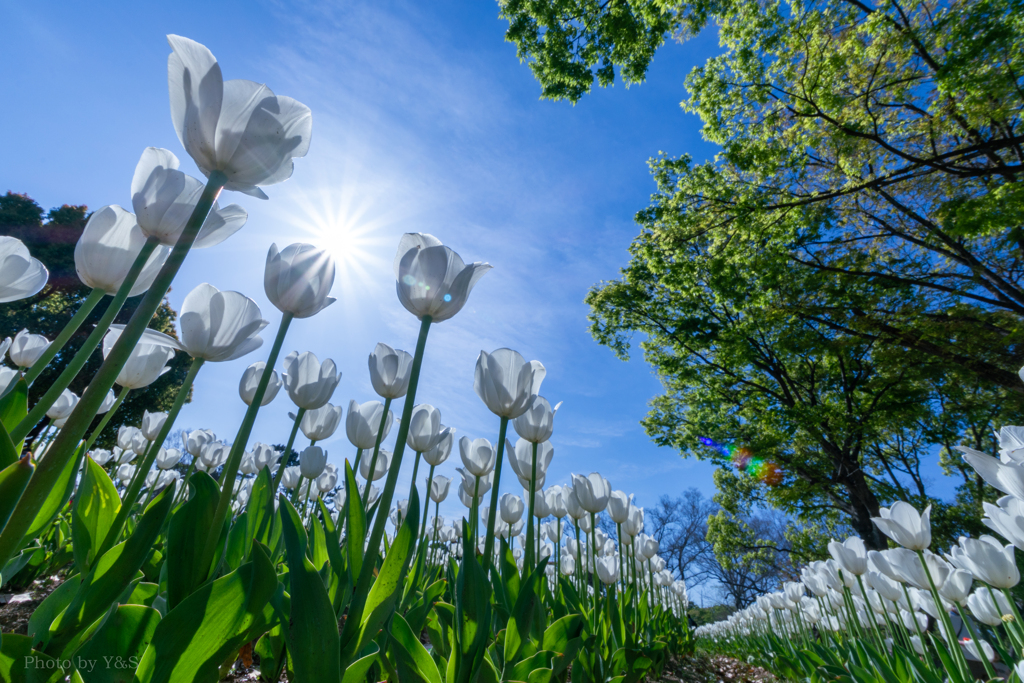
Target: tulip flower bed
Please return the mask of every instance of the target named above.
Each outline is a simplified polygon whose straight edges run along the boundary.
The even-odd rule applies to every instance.
[[[460,438],[459,496],[467,516],[448,525],[437,512],[453,481],[435,471],[454,449],[454,430],[443,426],[439,409],[414,403],[429,330],[459,313],[489,264],[468,263],[430,234],[406,234],[398,247],[394,270],[398,300],[421,323],[413,354],[379,343],[369,358],[370,381],[383,401],[351,402],[343,422],[357,455],[341,468],[329,463],[320,443],[339,429],[344,409],[329,403],[342,375],[334,363],[307,352],[281,355],[290,328],[328,308],[336,269],[331,254],[307,244],[269,247],[264,292],[282,316],[266,359],[248,366],[238,388],[248,410],[229,444],[207,429],[190,430],[177,445],[167,439],[203,365],[234,360],[260,349],[266,321],[254,300],[203,282],[182,303],[179,339],[148,328],[190,249],[214,247],[243,227],[248,215],[238,206],[217,203],[224,189],[267,199],[262,188],[288,179],[310,143],[311,115],[304,105],[247,80],[224,81],[213,53],[192,40],[170,35],[169,80],[172,120],[182,145],[207,178],[205,183],[181,173],[174,153],[152,147],[143,152],[131,183],[133,213],[112,204],[93,213],[75,250],[76,271],[92,292],[53,341],[23,330],[0,345],[15,367],[0,368],[0,585],[6,591],[40,582],[48,591],[14,632],[0,633],[0,682],[57,681],[213,682],[229,675],[236,661],[256,667],[262,681],[531,681],[635,681],[657,676],[669,659],[692,652],[685,585],[666,571],[655,541],[643,533],[643,511],[599,474],[574,475],[571,487],[545,486],[556,410],[539,394],[545,367],[507,348],[478,356],[474,390],[496,418],[497,440]],[[146,414],[141,425],[120,425],[114,449],[93,448],[127,395],[156,381],[179,352],[193,359],[170,411]],[[45,285],[48,274],[17,239],[0,236],[0,304],[32,296]],[[261,410],[283,390],[296,407],[284,452],[250,439]],[[80,398],[67,389],[97,348],[105,359]],[[99,305],[103,315],[76,354],[57,354]],[[525,492],[499,494],[505,459]],[[142,299],[127,325],[111,325],[128,296]],[[395,499],[402,464],[413,467],[408,497]],[[34,381],[59,357],[61,375],[47,387]],[[286,466],[300,430],[308,441],[296,465]],[[616,525],[614,537],[598,529],[602,513]],[[397,423],[395,452],[380,445]],[[514,445],[507,437],[510,424],[520,438]],[[24,442],[42,424],[29,449]]]
[[[983,523],[1010,543],[985,534],[977,539],[961,537],[945,556],[931,552],[929,509],[920,514],[912,505],[902,501],[883,509],[873,523],[899,547],[869,552],[859,537],[828,544],[832,560],[812,562],[801,570],[801,581],[785,583],[782,591],[757,598],[755,604],[724,621],[700,627],[693,633],[703,651],[725,653],[761,665],[786,678],[808,680],[869,681],[883,683],[906,681],[965,683],[977,679],[1009,678],[1024,681],[1024,628],[1019,607],[1011,591],[1021,581],[1014,549],[1024,549],[1024,427],[1004,427],[999,431],[1000,459],[960,446],[965,460],[987,484],[1006,494],[994,504],[984,503]]]

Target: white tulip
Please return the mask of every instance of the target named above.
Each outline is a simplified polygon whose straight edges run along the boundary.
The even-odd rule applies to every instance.
[[[260,386],[260,381],[263,377],[263,370],[268,365],[262,361],[257,361],[245,369],[238,383],[238,394],[248,407],[256,397],[256,389]],[[283,384],[276,370],[270,370],[270,379],[267,383],[267,388],[259,405],[265,406],[275,399]]]
[[[378,457],[374,465],[374,470],[371,479],[370,472],[370,457],[364,457],[360,460],[359,471],[363,478],[371,481],[375,481],[379,480],[385,476],[390,466],[393,454],[388,450],[381,448],[378,453]]]
[[[147,441],[155,441],[164,425],[168,417],[168,413],[164,412],[158,412],[152,413],[144,409],[141,431]]]
[[[195,41],[171,34],[168,39],[173,51],[168,60],[168,80],[173,124],[180,140],[203,174],[209,177],[214,170],[227,176],[226,189],[238,191],[260,198],[268,198],[259,187],[283,182],[291,176],[293,169],[292,157],[303,157],[307,153],[311,136],[311,114],[309,108],[289,97],[276,96],[267,86],[244,80],[223,81],[220,66],[210,50]]]
[[[527,362],[518,352],[503,347],[489,354],[482,350],[476,364],[474,379],[474,390],[489,409],[498,416],[513,419],[522,415],[527,409],[533,396],[538,393],[546,373],[544,366],[538,361]]]
[[[474,476],[484,476],[493,471],[496,461],[496,451],[489,441],[483,438],[472,440],[465,436],[460,439],[460,456],[465,467]]]
[[[136,221],[136,216],[117,205],[109,205],[101,208],[91,215],[81,236],[76,244],[74,252],[76,271],[80,280],[89,287],[102,290],[109,295],[114,295],[121,286],[146,242],[146,238]],[[147,291],[159,273],[171,250],[162,244],[154,249],[131,288],[128,296],[136,296]]]
[[[335,261],[329,253],[307,244],[295,243],[279,251],[275,243],[271,245],[266,261],[264,283],[266,295],[279,310],[300,319],[311,317],[333,303],[335,299],[328,296],[333,285],[335,276]]]
[[[235,291],[221,291],[206,282],[199,285],[186,296],[180,313],[181,343],[184,350],[192,357],[214,362],[230,361],[244,356],[260,347],[263,341],[258,333],[269,323],[261,317],[260,309],[254,301]]]
[[[526,441],[537,443],[548,441],[551,437],[553,432],[553,420],[557,411],[562,404],[561,402],[552,408],[547,400],[543,397],[536,395],[530,397],[526,411],[512,422],[515,430]]]
[[[39,359],[51,343],[45,336],[29,333],[26,329],[22,329],[15,336],[9,348],[9,356],[12,362],[23,370],[29,368]]]
[[[329,401],[342,377],[333,360],[327,358],[322,364],[313,352],[292,352],[285,359],[283,381],[290,398],[298,407],[310,410],[320,408]]]
[[[55,422],[65,419],[70,415],[79,401],[79,397],[68,389],[64,389],[57,399],[46,412],[46,416]]]
[[[325,469],[327,458],[327,452],[317,446],[309,446],[300,453],[300,471],[303,477],[310,479],[314,479],[320,475]]]
[[[9,236],[0,236],[0,303],[7,303],[31,297],[43,289],[50,274],[41,262],[31,257],[28,250],[20,240]]]
[[[471,291],[480,278],[492,267],[488,264],[479,262],[467,265],[456,252],[445,246],[433,235],[407,232],[402,238],[394,262],[397,295],[403,306],[420,320],[428,314],[435,323],[450,319],[464,307]]]
[[[397,350],[383,343],[378,343],[369,357],[368,361],[371,383],[375,392],[383,398],[398,399],[407,393],[411,373],[412,357],[408,352]]]

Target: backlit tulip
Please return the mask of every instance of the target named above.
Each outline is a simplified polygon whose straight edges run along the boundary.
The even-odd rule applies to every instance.
[[[551,514],[550,508],[547,504],[544,490],[534,490],[534,507],[533,514],[538,519],[543,519]],[[530,494],[529,490],[525,488],[523,496],[525,500],[529,500]]]
[[[129,443],[129,448],[125,449],[121,449],[120,447],[115,447],[113,450],[115,461],[118,465],[129,463],[135,459],[138,454],[133,450],[131,448]]]
[[[982,502],[985,515],[982,521],[987,527],[997,532],[1020,549],[1024,550],[1024,500],[1011,496],[1004,496],[998,500],[996,506],[988,502]]]
[[[945,582],[937,588],[940,594],[943,598],[959,605],[964,604],[970,592],[973,581],[973,576],[971,572],[961,569],[957,569],[949,574]]]
[[[110,296],[117,292],[146,242],[146,238],[136,221],[136,216],[117,205],[108,205],[92,213],[75,247],[74,254],[76,271],[80,280],[89,287],[101,290]],[[128,295],[135,296],[147,291],[158,274],[170,252],[167,246],[157,246],[147,260]]]
[[[927,574],[919,556],[913,551],[906,549],[900,548],[890,551],[888,559],[891,565],[907,583],[923,591],[930,590],[929,574],[937,589],[943,585],[954,568],[939,556],[928,551],[924,551],[924,562],[927,567]]]
[[[0,236],[0,303],[6,303],[27,298],[39,292],[45,285],[49,275],[45,266],[39,261],[31,257],[28,250],[20,240],[9,236]]]
[[[247,367],[243,374],[239,384],[239,395],[247,405],[251,405],[254,398],[266,364],[262,361],[258,361]],[[261,406],[267,405],[275,399],[283,384],[277,372],[271,370],[271,376],[261,402]]]
[[[633,537],[637,536],[644,528],[644,512],[643,508],[639,508],[631,504],[629,510],[628,516],[623,528],[623,532],[628,536]]]
[[[507,450],[510,465],[525,488],[529,488],[529,484],[533,467],[533,452],[534,444],[523,437],[515,443],[515,448]],[[553,458],[554,449],[550,442],[545,441],[537,444],[536,471],[536,479],[542,482]],[[543,484],[536,484],[534,488],[539,489]]]
[[[414,407],[410,418],[408,430],[407,443],[412,450],[419,452],[427,451],[436,446],[441,437],[441,415],[438,409],[428,404],[421,404]]]
[[[463,464],[470,473],[476,476],[484,476],[494,470],[496,459],[496,452],[490,442],[483,438],[472,440],[465,436],[460,439],[460,454]]]
[[[186,438],[186,449],[188,453],[194,457],[199,457],[204,447],[208,444],[216,440],[216,436],[211,430],[201,429],[190,431]]]
[[[116,476],[123,484],[127,485],[133,478],[135,473],[135,466],[128,464],[121,464],[116,471]]]
[[[501,518],[506,524],[513,524],[517,522],[522,518],[525,507],[523,501],[519,497],[509,493],[505,493],[500,498],[498,507]]]
[[[191,357],[216,362],[229,361],[243,356],[259,348],[264,343],[258,333],[269,323],[261,317],[259,306],[252,300],[235,291],[221,291],[206,282],[196,287],[185,297],[180,315],[181,345]]]
[[[120,371],[116,380],[117,384],[128,389],[139,389],[147,386],[171,369],[166,365],[173,357],[178,344],[176,340],[154,330],[148,330],[134,347],[128,359]],[[112,327],[104,337],[102,348],[103,357],[107,358],[122,330]]]
[[[875,517],[871,519],[882,532],[905,548],[912,550],[922,550],[927,549],[931,541],[931,537],[929,517],[930,513],[930,504],[921,515],[910,503],[900,501],[893,504],[891,508],[880,508],[880,517]]]
[[[984,641],[976,641],[969,638],[963,638],[960,642],[966,656],[967,654],[969,659],[976,661],[980,661],[983,656],[987,661],[991,662],[995,661],[995,654],[994,650],[990,644]]]
[[[66,388],[46,412],[46,416],[52,420],[56,421],[64,419],[71,414],[78,402],[79,397]]]
[[[342,408],[328,403],[317,409],[306,411],[300,423],[300,427],[304,435],[308,438],[315,441],[322,441],[332,437],[340,422],[342,414]]]
[[[171,151],[161,148],[149,147],[144,150],[136,167],[131,186],[133,208],[140,228],[145,236],[158,240],[160,244],[172,247],[176,244],[204,190],[204,183],[178,170],[179,160]],[[221,208],[216,200],[191,248],[210,247],[220,243],[239,230],[247,221],[247,213],[240,205],[232,204]]]
[[[630,505],[632,496],[628,496],[624,491],[612,491],[609,497],[607,508],[609,515],[616,524],[624,524],[628,519]]]
[[[169,416],[166,412],[151,412],[145,410],[143,416],[141,431],[147,441],[155,441]]]
[[[541,443],[549,440],[553,432],[553,421],[555,414],[561,405],[561,402],[552,408],[547,400],[543,397],[536,395],[530,397],[526,411],[513,421],[514,430],[525,440],[534,443]]]
[[[576,561],[572,554],[566,551],[566,552],[561,553],[560,564],[560,570],[563,575],[568,576],[572,576],[575,572]]]
[[[311,138],[311,114],[309,108],[289,97],[277,96],[266,86],[245,80],[224,81],[217,60],[205,46],[182,36],[168,35],[168,41],[173,51],[168,60],[168,76],[172,121],[180,141],[205,176],[220,170],[227,178],[226,189],[238,191],[260,198],[268,198],[259,187],[283,182],[292,175],[294,157],[306,156]]]
[[[126,425],[119,426],[117,437],[117,446],[125,451],[132,450],[133,445],[136,435],[141,434],[141,430],[135,427]]]
[[[544,366],[538,361],[527,362],[518,352],[504,347],[489,354],[481,350],[476,364],[474,378],[474,390],[491,412],[499,416],[512,419],[517,418],[525,412],[533,396],[538,393],[546,373]]]
[[[251,475],[257,473],[258,469],[256,465],[254,455],[250,452],[244,452],[240,461],[239,472],[245,475]],[[236,480],[237,483],[240,480]]]
[[[321,493],[325,493],[333,489],[337,485],[338,479],[338,472],[336,468],[327,467],[316,479],[316,487]]]
[[[440,435],[435,446],[427,451],[423,451],[423,459],[427,464],[435,467],[441,464],[447,460],[453,447],[455,429],[441,426]]]
[[[586,476],[572,474],[574,493],[581,507],[589,513],[594,514],[602,512],[606,507],[611,494],[610,482],[598,473],[592,473]]]
[[[322,364],[313,352],[292,352],[284,360],[284,385],[291,399],[298,407],[310,410],[320,408],[329,401],[341,379],[341,375],[332,359],[326,359]]]
[[[378,343],[369,357],[368,361],[371,383],[376,393],[383,398],[397,399],[405,395],[408,390],[413,357],[405,351],[395,349],[383,343]]]
[[[18,380],[22,374],[18,371],[8,367],[0,365],[0,396],[5,394],[9,386]]]
[[[851,537],[840,543],[833,540],[828,545],[828,551],[844,572],[857,576],[865,574],[867,570],[867,551],[863,541],[858,537]]]
[[[1014,588],[1021,579],[1014,556],[1014,547],[1011,543],[1005,546],[992,536],[984,535],[977,539],[960,537],[958,546],[951,547],[949,558],[953,565],[970,572],[977,580],[997,588],[1004,589]]]
[[[598,577],[605,585],[611,585],[616,583],[619,578],[619,570],[617,557],[612,556],[599,557],[596,561],[596,569]]]
[[[402,238],[394,262],[397,295],[403,306],[420,320],[428,314],[435,323],[450,319],[464,307],[472,289],[482,276],[492,267],[488,264],[479,262],[466,265],[457,253],[445,246],[433,235],[407,232]]]
[[[985,587],[980,587],[968,596],[967,603],[972,615],[979,621],[989,626],[1002,626],[1004,616],[1013,614],[1012,608],[1008,600],[1002,592]]]
[[[48,347],[50,342],[45,336],[29,333],[26,329],[22,329],[15,336],[9,348],[9,356],[12,362],[21,369],[28,369],[38,360]]]
[[[177,449],[168,449],[160,448],[156,457],[156,466],[161,469],[166,470],[176,466],[182,457],[181,451]]]
[[[301,479],[300,467],[296,466],[292,466],[286,468],[282,475],[281,485],[287,489],[295,489]]]
[[[257,472],[265,467],[273,467],[282,454],[278,452],[271,446],[265,443],[255,442],[252,447],[253,460],[257,470]]]
[[[101,415],[107,413],[113,406],[116,400],[116,397],[112,390],[108,390],[100,407],[97,411],[97,415]],[[0,381],[0,393],[2,393],[2,381]]]
[[[351,400],[346,418],[346,433],[349,440],[356,448],[364,450],[371,450],[375,447],[384,407],[382,403],[377,401],[371,401],[361,404]],[[386,439],[393,422],[393,413],[389,409],[387,417],[384,422],[384,429],[381,440]]]
[[[970,448],[957,445],[956,449],[963,453],[963,459],[975,469],[985,482],[996,489],[1020,499],[1024,500],[1024,466],[1013,462],[1006,464],[997,459]]]
[[[388,473],[393,455],[391,451],[382,448],[379,450],[371,479],[370,464],[371,458],[362,458],[359,465],[359,471],[363,478],[372,481],[376,481],[381,479]]]
[[[587,516],[587,512],[581,506],[572,487],[564,487],[563,494],[566,504],[568,515],[574,520],[578,521]]]
[[[566,504],[564,489],[560,486],[550,486],[544,493],[546,504],[549,510],[549,514],[559,519],[563,518],[569,513]]]
[[[93,459],[96,464],[103,466],[107,464],[113,458],[113,454],[111,451],[104,449],[94,449],[88,453],[89,457]]]
[[[448,494],[452,479],[436,474],[430,482],[430,487],[429,494],[432,501],[436,503],[440,503],[444,501]]]
[[[309,446],[300,453],[300,471],[303,477],[310,479],[314,479],[320,475],[325,469],[327,458],[327,453],[321,448],[317,446]]]
[[[313,316],[336,301],[329,295],[335,279],[335,261],[329,253],[308,244],[295,243],[279,251],[275,243],[270,246],[266,262],[264,282],[266,295],[279,310],[300,319]]]
[[[131,449],[137,454],[142,455],[149,449],[149,441],[140,429],[134,432],[132,440]]]

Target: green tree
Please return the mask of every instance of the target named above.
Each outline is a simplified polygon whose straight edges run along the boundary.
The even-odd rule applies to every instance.
[[[0,198],[0,234],[13,236],[23,241],[33,256],[43,262],[50,274],[47,286],[34,297],[0,305],[0,337],[12,336],[22,329],[54,339],[91,290],[77,279],[74,261],[74,247],[82,233],[88,217],[87,207],[67,205],[52,209],[46,214],[47,221],[43,222],[44,210],[27,195],[9,192]],[[118,426],[122,424],[140,424],[143,412],[168,410],[172,405],[178,388],[186,375],[190,361],[186,354],[178,353],[170,364],[171,370],[145,389],[133,391],[121,405],[117,413],[96,443],[108,447],[114,443]],[[64,365],[77,351],[102,315],[104,306],[102,302],[35,382],[35,387],[47,387],[56,379]],[[174,325],[177,315],[165,299],[149,327],[176,337]],[[69,388],[80,396],[103,361],[97,349]],[[142,295],[128,299],[114,322],[127,324]],[[30,392],[38,396],[40,391]]]
[[[690,74],[684,108],[701,116],[704,136],[722,147],[714,161],[695,165],[689,157],[660,157],[652,162],[659,191],[640,221],[685,241],[713,235],[724,251],[743,243],[763,248],[790,267],[835,275],[836,287],[861,286],[912,292],[911,297],[879,297],[872,306],[823,300],[794,311],[851,336],[895,343],[970,372],[986,382],[1024,393],[1014,370],[1022,364],[1024,212],[1024,135],[1019,126],[1024,97],[1024,4],[1019,0],[964,0],[941,4],[894,0],[874,6],[861,0],[827,0],[815,3],[706,0],[671,2],[664,0],[508,0],[500,9],[511,24],[507,35],[540,80],[545,97],[579,100],[596,82],[613,83],[615,66],[626,83],[641,81],[654,51],[672,34],[682,39],[712,24],[717,26],[724,51]]]

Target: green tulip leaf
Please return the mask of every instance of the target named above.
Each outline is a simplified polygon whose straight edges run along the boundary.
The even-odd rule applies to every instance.
[[[0,645],[0,681],[7,683],[56,683],[63,680],[69,672],[62,671],[52,657],[31,648],[31,639],[26,636],[8,633],[3,635]]]
[[[167,546],[167,576],[168,608],[172,610],[205,580],[210,567],[202,568],[198,566],[202,549],[200,545],[206,539],[210,521],[214,515],[220,492],[216,482],[206,472],[194,472],[189,482],[191,491],[189,499],[174,512],[169,526]]]
[[[84,683],[130,683],[134,680],[135,672],[143,654],[148,647],[161,620],[160,613],[149,607],[136,604],[116,606],[87,642],[74,654],[74,662],[91,662],[92,666],[79,666],[79,672]]]
[[[0,471],[0,532],[3,529],[18,503],[34,471],[34,466],[31,462],[31,458],[26,457],[15,460]],[[2,451],[4,434],[0,432],[0,451]]]
[[[74,457],[70,458],[51,489],[25,536],[27,539],[37,537],[43,529],[48,526],[67,503],[71,496],[76,482],[76,475],[81,465],[81,461],[84,454],[83,446],[78,448]]]
[[[379,653],[379,647],[375,644],[371,643],[369,647],[370,652],[362,657],[356,660],[346,669],[342,678],[342,683],[363,683],[366,679],[368,673]]]
[[[282,533],[285,541],[288,560],[291,598],[289,627],[286,634],[289,654],[297,681],[338,681],[341,677],[340,645],[338,631],[338,620],[323,582],[316,568],[305,555],[306,535],[297,511],[285,497],[281,496],[279,506],[282,522]]]
[[[270,601],[278,586],[277,576],[267,554],[259,544],[254,544],[250,553],[251,561],[219,579],[202,585],[165,616],[156,629],[151,643],[142,658],[136,673],[137,683],[214,683],[219,680],[219,669],[226,659],[238,651],[242,645],[255,639],[268,630],[275,615]]]
[[[12,464],[19,459],[23,443],[14,444],[9,434],[28,414],[28,386],[24,378],[19,378],[15,386],[0,399],[0,468],[5,468]]]
[[[366,517],[363,510],[360,496],[353,471],[346,459],[345,481],[347,502],[347,530],[349,558],[348,566],[352,585],[356,583],[361,571],[364,551],[362,539],[366,538]]]
[[[85,571],[94,564],[96,554],[105,540],[113,522],[121,506],[121,500],[116,488],[104,469],[90,458],[86,457],[81,480],[72,510],[72,538],[76,567],[81,571]]]
[[[412,681],[418,683],[442,683],[441,676],[435,663],[428,652],[404,618],[396,613],[392,621],[390,633],[393,640],[394,648],[393,652],[397,661],[397,669],[400,681]]]

